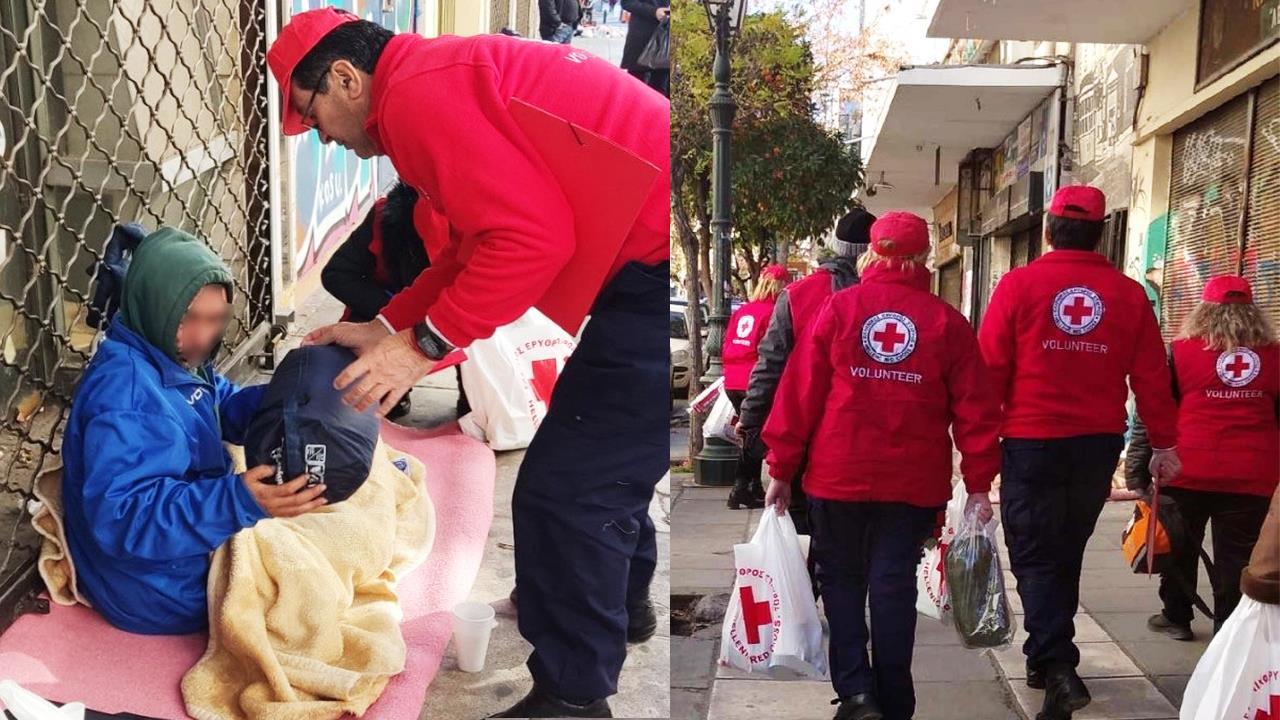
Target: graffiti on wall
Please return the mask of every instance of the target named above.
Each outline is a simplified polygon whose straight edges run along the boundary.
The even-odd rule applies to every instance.
[[[294,256],[300,278],[318,269],[318,261],[338,242],[344,239],[359,222],[371,204],[379,188],[386,185],[389,164],[360,159],[353,153],[339,146],[322,144],[317,133],[309,132],[290,140],[292,179],[295,225],[292,229]],[[291,0],[292,15],[322,6],[340,7],[398,32],[408,32],[414,29],[414,2],[398,1],[394,12],[383,12],[382,3],[375,0]]]
[[[1138,97],[1140,47],[1132,45],[1101,45],[1083,44],[1078,46],[1076,60],[1075,113],[1073,127],[1073,181],[1097,186],[1107,195],[1109,208],[1121,208],[1129,206],[1132,130],[1132,120]]]

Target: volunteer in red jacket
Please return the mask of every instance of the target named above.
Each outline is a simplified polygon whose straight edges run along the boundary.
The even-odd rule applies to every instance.
[[[992,294],[978,337],[997,392],[1003,403],[1001,513],[1012,569],[1025,610],[1027,685],[1046,690],[1043,720],[1064,719],[1091,699],[1075,670],[1080,656],[1073,642],[1083,552],[1110,490],[1126,428],[1128,391],[1132,388],[1154,449],[1151,473],[1162,484],[1177,474],[1178,462],[1174,451],[1176,414],[1164,348],[1156,320],[1143,289],[1095,251],[1102,236],[1105,196],[1090,186],[1065,186],[1056,192],[1046,213],[1044,235],[1053,250],[1025,267],[1006,272]]]
[[[829,654],[832,682],[840,700],[836,720],[910,720],[916,708],[911,669],[916,619],[915,571],[923,546],[952,492],[952,436],[961,452],[961,469],[969,496],[967,509],[989,520],[992,511],[987,494],[999,466],[998,409],[972,328],[961,314],[929,291],[930,274],[925,265],[930,243],[925,220],[909,213],[891,212],[876,220],[870,231],[871,247],[859,260],[860,284],[832,295],[788,362],[764,430],[771,480],[766,501],[780,513],[788,506],[792,478],[804,462],[803,489],[808,497],[813,553],[830,632]],[[865,609],[869,595],[872,623],[868,634]],[[869,661],[868,639],[875,650]]]
[[[1172,362],[1179,402],[1178,445],[1183,472],[1164,492],[1176,501],[1187,530],[1186,552],[1173,561],[1180,578],[1166,572],[1159,585],[1163,611],[1149,619],[1150,628],[1182,640],[1191,640],[1192,600],[1183,587],[1196,587],[1198,556],[1207,523],[1212,519],[1213,569],[1211,576],[1215,633],[1240,601],[1240,580],[1280,479],[1280,348],[1273,327],[1253,301],[1250,284],[1241,277],[1223,276],[1210,279],[1203,291],[1202,301],[1188,316],[1178,337],[1172,342]]]
[[[513,499],[519,626],[534,649],[528,663],[535,685],[527,697],[495,717],[607,717],[629,638],[652,637],[657,623],[648,592],[658,553],[648,509],[655,485],[667,469],[669,174],[669,107],[664,97],[604,60],[572,47],[497,36],[423,38],[413,34],[395,34],[343,11],[327,8],[293,15],[268,52],[268,63],[283,92],[283,131],[295,135],[311,129],[365,158],[386,155],[398,173],[448,219],[453,231],[450,242],[411,286],[393,298],[374,323],[329,325],[306,340],[354,347],[360,356],[335,382],[359,409],[377,403],[385,413],[453,347],[464,347],[523,315],[532,306],[551,308],[585,287],[598,295],[576,351],[559,378],[546,416],[524,458]],[[530,117],[590,134],[578,143],[597,148],[601,137],[655,167],[657,174],[634,204],[638,211],[615,257],[602,259],[593,238],[575,237],[579,215],[569,197],[583,188],[560,185],[575,172],[542,155],[547,140],[530,134]],[[582,269],[582,282],[553,284],[566,266]],[[595,180],[629,182],[621,170]]]
[[[725,342],[722,354],[724,369],[724,388],[737,414],[748,388],[750,375],[758,357],[758,346],[768,327],[778,297],[790,277],[786,268],[780,265],[770,265],[762,269],[751,297],[751,301],[734,311],[728,325],[729,336]],[[761,480],[763,455],[757,451],[758,443],[743,443],[740,452],[735,485],[728,498],[728,508],[733,509],[762,507],[764,491]]]

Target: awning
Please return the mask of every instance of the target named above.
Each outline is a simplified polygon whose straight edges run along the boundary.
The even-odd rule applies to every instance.
[[[980,38],[986,40],[1030,40],[1128,44],[1144,44],[1184,12],[1197,6],[1195,0],[1074,0],[1068,2],[1048,2],[1042,0],[940,0],[926,35],[935,38]]]
[[[973,66],[953,65],[906,68],[898,74],[897,84],[877,129],[863,144],[868,186],[882,180],[893,187],[879,187],[872,196],[863,190],[862,199],[870,211],[878,213],[893,209],[908,210],[930,219],[933,207],[956,185],[957,167],[971,149],[995,147],[1055,89],[1065,83],[1065,66]]]

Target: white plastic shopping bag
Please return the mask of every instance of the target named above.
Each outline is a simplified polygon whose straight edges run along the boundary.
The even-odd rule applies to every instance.
[[[720,377],[689,402],[688,411],[690,414],[697,413],[705,413],[709,411],[714,404],[723,394],[724,378]]]
[[[734,426],[737,417],[732,404],[727,394],[723,393],[716,400],[703,424],[703,438],[718,438],[735,444],[739,443]]]
[[[26,690],[11,680],[0,680],[0,708],[6,709],[18,720],[83,720],[86,709],[85,705],[79,702],[68,703],[60,707]]]
[[[953,489],[953,495],[946,508],[944,524],[937,539],[925,549],[917,569],[917,611],[921,614],[944,622],[949,619],[950,609],[950,596],[946,585],[945,564],[946,551],[954,538],[963,516],[964,507],[967,501],[967,491],[963,482],[957,482]]]
[[[1180,720],[1204,720],[1280,718],[1280,606],[1262,604],[1245,595],[1218,632],[1199,661],[1186,687],[1180,711]]]
[[[572,337],[536,309],[531,309],[514,322],[497,329],[490,338],[474,342],[466,350],[467,359],[461,363],[462,383],[473,412],[460,419],[459,424],[464,434],[485,442],[496,451],[526,448],[547,412],[555,382],[576,345]]]
[[[822,637],[822,629],[799,538],[789,515],[780,516],[771,508],[764,512],[751,542],[734,546],[735,566],[735,582],[723,623],[720,664],[752,672],[766,672],[776,667],[786,667],[810,677],[823,678],[827,673]]]

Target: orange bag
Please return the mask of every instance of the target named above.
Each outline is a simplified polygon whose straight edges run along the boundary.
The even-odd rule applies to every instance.
[[[1169,534],[1160,518],[1159,511],[1159,486],[1153,483],[1150,503],[1144,498],[1136,500],[1133,516],[1122,534],[1122,550],[1128,563],[1135,573],[1153,574],[1164,570],[1173,550]]]

